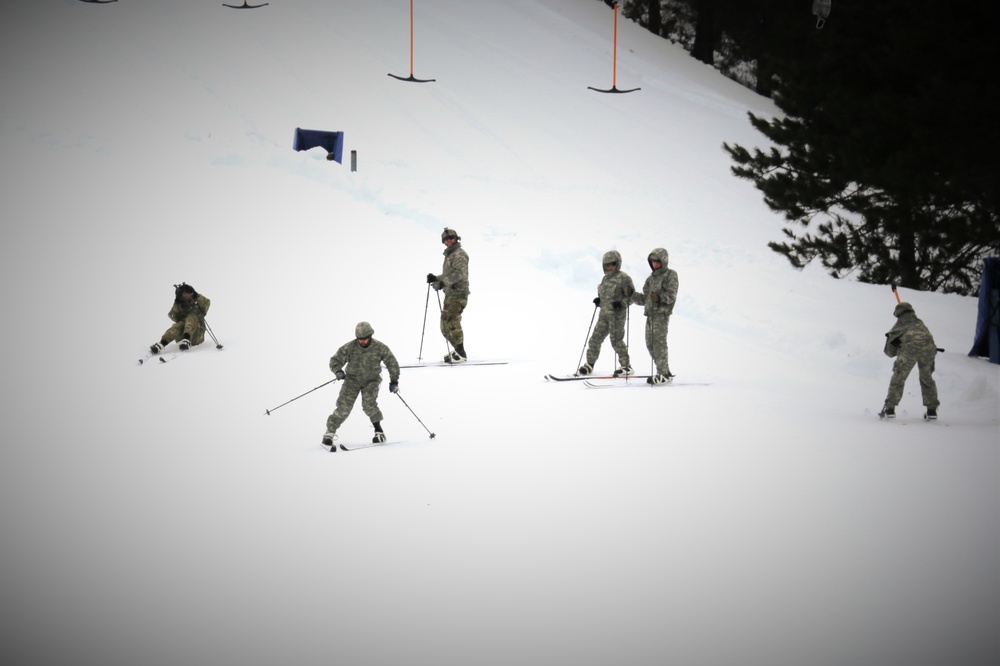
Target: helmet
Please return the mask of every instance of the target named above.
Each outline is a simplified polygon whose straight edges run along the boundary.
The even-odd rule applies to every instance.
[[[441,239],[442,243],[443,243],[450,238],[457,240],[461,240],[461,237],[459,236],[457,231],[451,228],[445,228],[441,235]]]
[[[360,339],[367,338],[371,337],[374,332],[373,328],[370,323],[366,321],[362,321],[357,324],[355,331],[356,338]]]

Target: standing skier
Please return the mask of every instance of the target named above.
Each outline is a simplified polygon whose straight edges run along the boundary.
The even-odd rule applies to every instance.
[[[598,287],[598,295],[592,302],[601,309],[597,323],[589,340],[586,353],[586,363],[578,369],[578,375],[588,375],[592,373],[594,364],[598,359],[603,342],[610,334],[612,346],[618,356],[620,365],[614,372],[615,376],[632,374],[627,344],[624,339],[628,309],[635,291],[633,282],[630,276],[621,270],[621,255],[616,251],[609,251],[603,255],[602,263],[604,274],[601,282]]]
[[[355,331],[356,338],[342,345],[329,361],[329,367],[338,379],[343,381],[334,412],[327,418],[327,431],[322,440],[323,445],[331,451],[335,451],[336,431],[349,415],[360,392],[362,399],[362,409],[371,421],[375,431],[373,443],[385,442],[385,437],[381,424],[383,416],[376,402],[382,379],[381,375],[382,363],[389,372],[390,379],[389,390],[394,393],[398,390],[400,367],[395,357],[387,345],[373,338],[374,329],[367,321],[357,323]]]
[[[645,280],[642,292],[633,294],[632,302],[644,306],[644,313],[646,317],[645,336],[646,347],[655,366],[657,372],[647,379],[647,383],[656,384],[665,383],[674,376],[670,371],[667,337],[669,322],[675,303],[679,284],[676,271],[668,268],[669,254],[664,248],[656,248],[648,255],[647,260],[652,272]]]
[[[211,300],[199,293],[190,285],[183,283],[175,286],[175,300],[167,316],[174,322],[164,333],[159,342],[149,346],[152,354],[158,354],[166,345],[175,340],[179,340],[179,348],[184,351],[203,342],[206,330],[205,316],[211,305]]]
[[[883,418],[895,418],[895,406],[901,401],[906,380],[915,364],[918,368],[920,386],[923,404],[926,408],[925,419],[932,420],[937,418],[937,410],[939,403],[936,384],[933,378],[937,348],[931,333],[922,320],[917,317],[911,304],[902,301],[895,307],[894,312],[897,322],[886,335],[884,353],[895,360],[884,407],[879,416]]]
[[[460,243],[461,238],[454,229],[445,228],[441,236],[442,243],[446,245],[441,275],[427,274],[427,282],[436,290],[444,290],[445,298],[441,313],[440,326],[441,333],[454,349],[443,360],[448,363],[460,363],[468,360],[464,345],[464,332],[462,328],[462,315],[467,305],[470,291],[469,286],[469,256]]]

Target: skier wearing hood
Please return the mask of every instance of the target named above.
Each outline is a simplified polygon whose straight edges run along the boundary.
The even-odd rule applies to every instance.
[[[444,290],[445,298],[441,313],[440,328],[442,334],[450,345],[454,348],[443,360],[448,363],[460,363],[468,360],[464,345],[464,332],[462,326],[462,314],[468,303],[469,292],[469,256],[460,243],[461,238],[454,229],[445,228],[441,236],[441,241],[445,246],[442,274],[438,275],[431,273],[427,274],[427,282],[436,290]]]
[[[906,380],[915,364],[918,368],[922,400],[926,410],[924,418],[931,420],[936,419],[939,403],[936,384],[932,376],[935,368],[936,344],[928,328],[916,315],[912,305],[906,302],[901,302],[894,308],[894,315],[897,319],[896,323],[886,335],[884,353],[895,360],[887,394],[883,409],[879,416],[883,418],[895,418],[895,408],[902,398]]]
[[[644,306],[644,313],[646,317],[645,336],[646,346],[657,372],[647,379],[647,383],[656,384],[664,383],[674,377],[669,368],[667,336],[670,317],[674,308],[678,289],[678,277],[676,271],[668,268],[669,254],[664,248],[656,248],[649,253],[647,260],[652,271],[645,281],[642,292],[634,294],[632,302]]]
[[[357,324],[354,339],[341,346],[329,362],[330,370],[343,382],[337,401],[335,411],[327,418],[327,431],[322,440],[323,446],[335,452],[336,431],[351,413],[359,393],[361,394],[363,411],[370,419],[375,430],[373,443],[385,442],[385,437],[381,424],[383,416],[376,402],[382,380],[381,371],[383,363],[389,372],[390,379],[389,390],[394,393],[398,390],[400,367],[395,357],[387,345],[373,338],[374,329],[366,320]]]
[[[175,286],[175,298],[168,316],[174,323],[164,332],[159,342],[150,346],[151,354],[158,354],[166,345],[175,340],[179,340],[179,348],[184,351],[203,342],[206,330],[205,317],[211,305],[211,300],[199,293],[192,286],[185,283]]]
[[[604,275],[598,287],[598,295],[593,302],[600,309],[597,323],[588,342],[586,354],[586,363],[578,369],[578,375],[588,375],[592,373],[594,364],[598,359],[603,342],[610,334],[612,346],[619,359],[619,366],[614,372],[615,376],[632,374],[628,347],[624,339],[628,308],[635,292],[633,281],[630,276],[621,270],[621,256],[616,250],[604,253],[602,260]]]

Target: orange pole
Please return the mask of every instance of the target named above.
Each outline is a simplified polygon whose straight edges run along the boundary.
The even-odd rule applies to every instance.
[[[896,285],[892,285],[892,290],[896,298],[897,302],[897,304],[901,303],[901,299],[898,291]]]
[[[613,88],[616,87],[617,52],[617,26],[618,4],[616,1],[613,7],[614,15],[613,51]]]
[[[412,77],[414,70],[414,60],[413,53],[414,29],[413,6],[413,0],[410,0],[410,72]]]

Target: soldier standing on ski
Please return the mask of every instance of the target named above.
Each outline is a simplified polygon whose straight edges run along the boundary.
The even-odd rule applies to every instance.
[[[390,379],[389,390],[395,394],[398,389],[400,367],[395,357],[387,345],[373,338],[373,328],[367,321],[357,323],[355,331],[356,338],[341,346],[329,362],[330,369],[338,379],[343,381],[334,412],[327,418],[327,431],[322,440],[323,446],[335,452],[336,431],[349,415],[360,392],[362,399],[362,409],[371,421],[375,431],[373,443],[385,442],[385,436],[381,424],[383,417],[377,403],[377,399],[382,379],[381,375],[382,363],[389,372]]]
[[[676,271],[668,268],[669,254],[664,248],[656,248],[649,253],[647,260],[652,271],[645,281],[642,292],[635,293],[632,298],[633,303],[644,306],[644,313],[646,317],[645,336],[646,346],[657,372],[647,379],[647,383],[656,384],[665,383],[674,376],[670,371],[667,338],[669,319],[674,308],[678,289],[678,277]]]
[[[199,293],[190,285],[183,283],[175,286],[175,300],[167,316],[175,323],[166,330],[159,341],[150,346],[151,354],[158,354],[166,345],[175,340],[179,340],[179,348],[184,351],[203,342],[206,330],[205,316],[211,305],[211,300]]]
[[[901,401],[906,380],[915,364],[918,368],[922,400],[926,410],[924,418],[930,420],[936,419],[939,403],[936,384],[932,376],[935,368],[936,344],[928,328],[916,315],[912,305],[906,302],[900,302],[893,311],[898,321],[886,335],[884,353],[895,360],[887,394],[883,409],[879,416],[883,418],[895,418],[895,406]]]
[[[598,320],[589,340],[586,353],[586,363],[578,369],[578,375],[588,375],[592,373],[594,364],[598,359],[603,342],[610,334],[612,346],[618,356],[620,365],[614,372],[615,376],[632,374],[627,344],[624,339],[628,309],[635,291],[633,282],[629,275],[621,271],[621,255],[616,251],[610,251],[604,254],[602,261],[604,275],[598,287],[598,296],[592,302],[601,309]]]
[[[467,305],[470,291],[469,286],[469,256],[460,243],[461,238],[454,229],[445,228],[440,237],[445,246],[442,274],[438,275],[431,273],[427,274],[427,282],[436,290],[444,290],[445,298],[441,313],[440,326],[441,333],[454,349],[443,360],[448,363],[460,363],[468,360],[464,345],[464,332],[462,328],[462,314]]]

